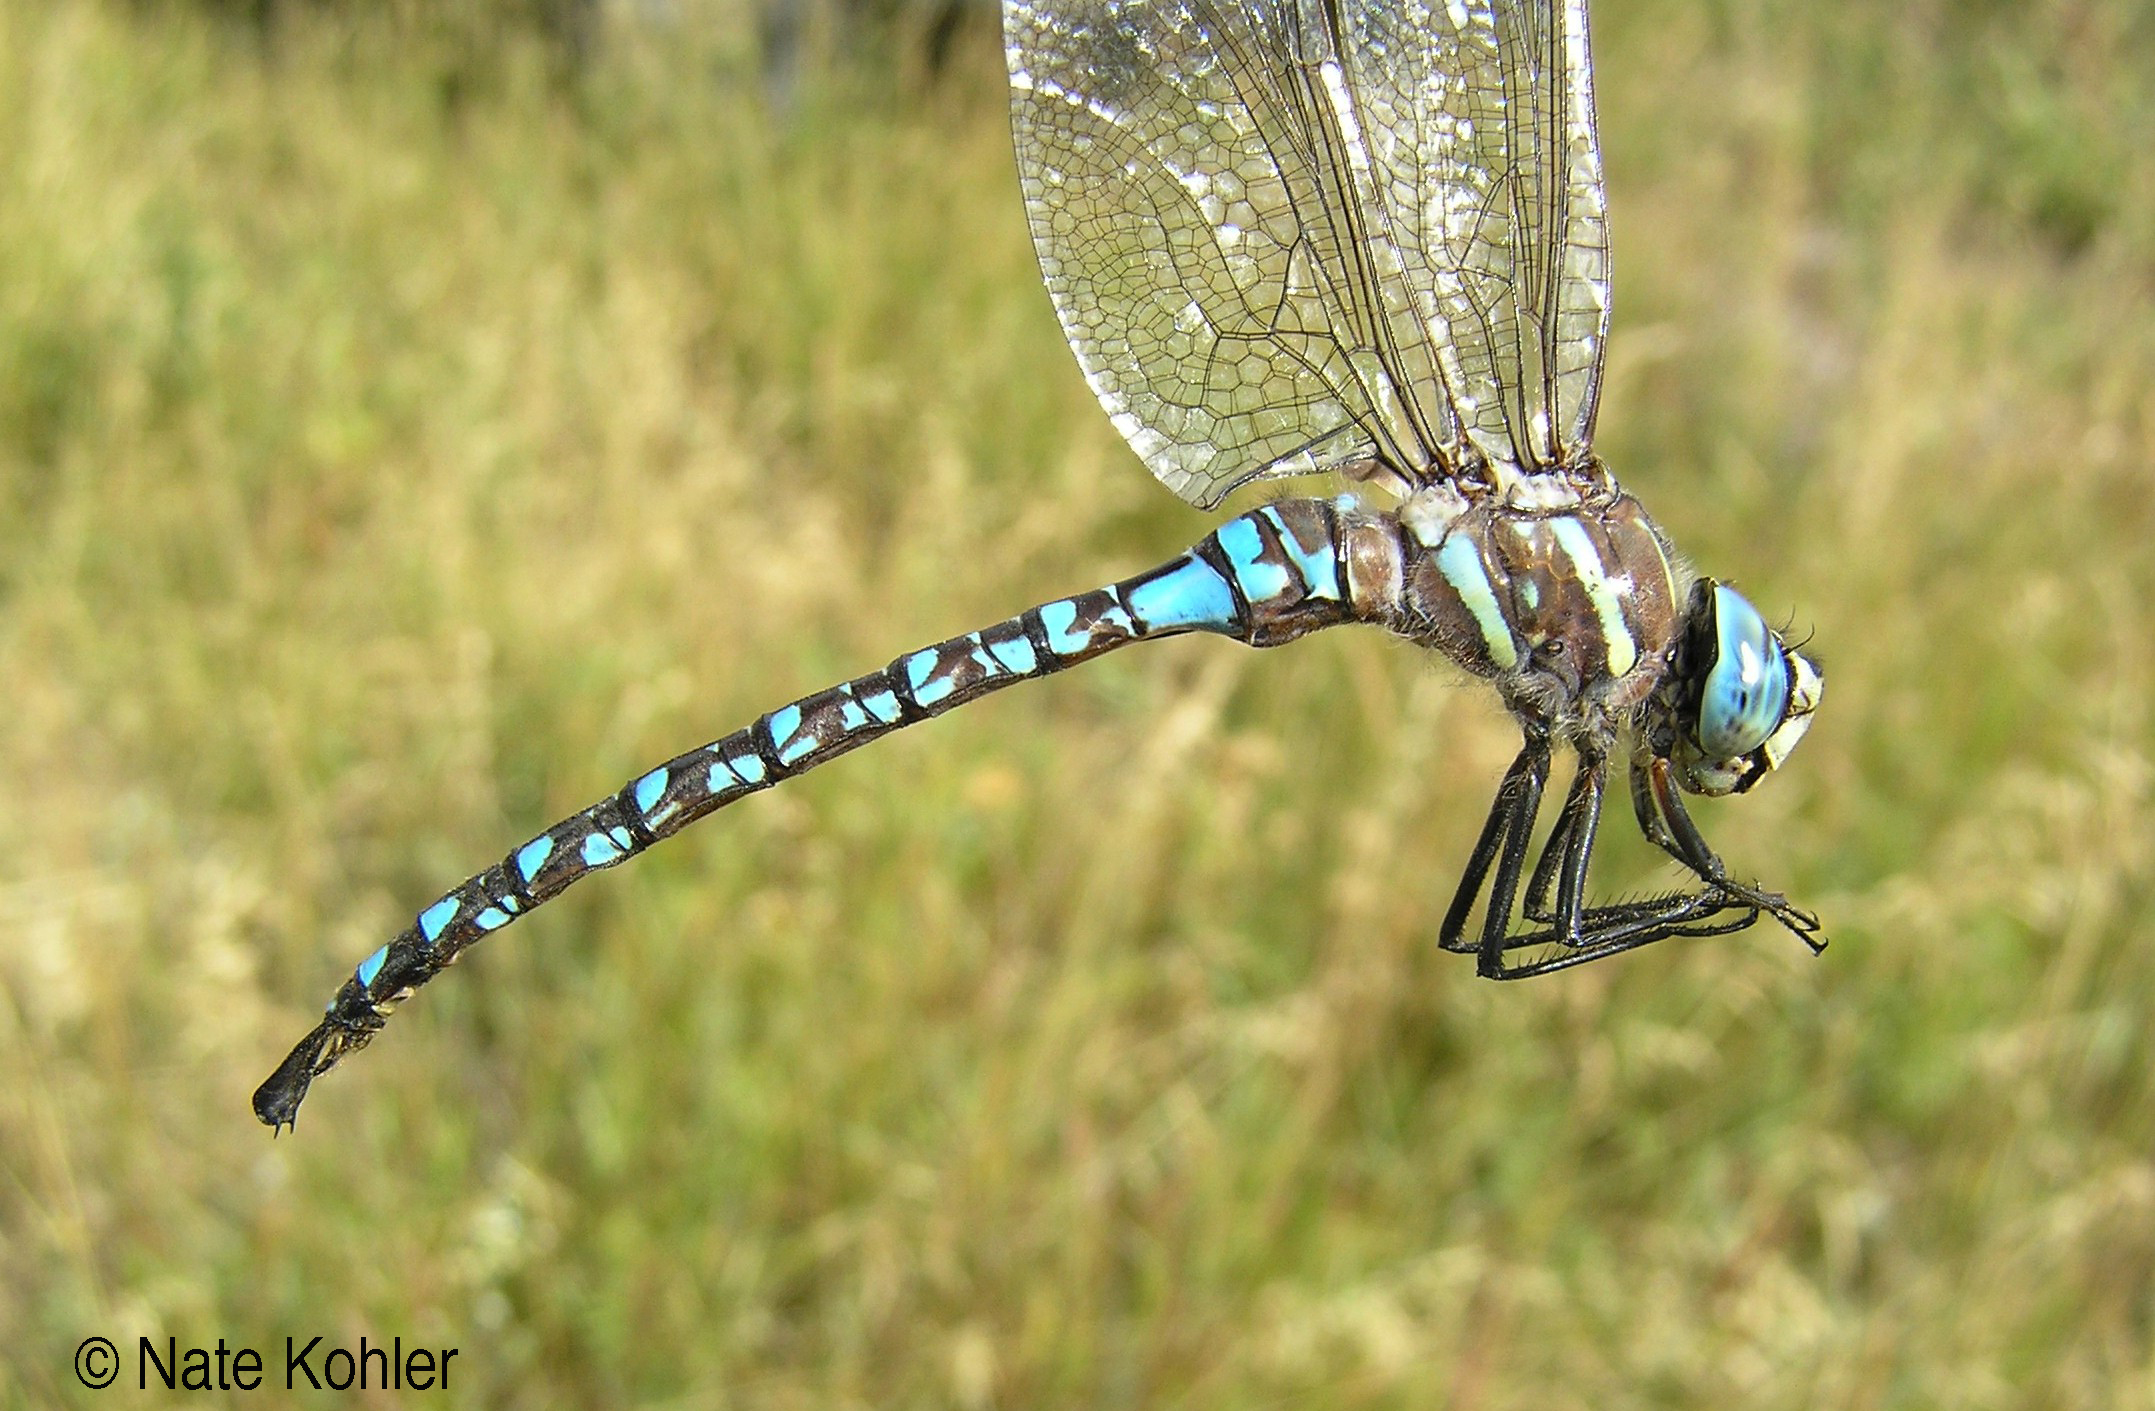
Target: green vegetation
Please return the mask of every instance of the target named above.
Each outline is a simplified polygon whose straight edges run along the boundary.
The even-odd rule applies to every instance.
[[[482,52],[295,8],[267,48],[246,25],[153,6],[0,2],[0,1404],[99,1404],[69,1370],[81,1338],[153,1336],[281,1349],[285,1335],[459,1346],[449,1403],[527,1407],[2044,1407],[2148,1405],[2155,1389],[2155,190],[2155,21],[2133,0],[2050,6],[1600,0],[1597,41],[1619,263],[1618,320],[1600,446],[1695,558],[1818,635],[1828,705],[1785,777],[1700,815],[1724,852],[1828,918],[1824,958],[1767,929],[1498,988],[1431,940],[1513,734],[1489,697],[1401,645],[1345,631],[1269,654],[1201,640],[1150,648],[990,701],[739,807],[478,949],[313,1094],[296,1134],[271,1143],[246,1098],[356,962],[444,887],[644,766],[906,648],[1158,561],[1204,531],[1117,442],[1062,348],[1021,227],[993,48],[969,40],[934,87],[801,83],[774,109],[743,42],[707,42],[699,24],[607,35],[578,69],[512,37]],[[1669,876],[1627,841],[1602,866],[1610,891]]]

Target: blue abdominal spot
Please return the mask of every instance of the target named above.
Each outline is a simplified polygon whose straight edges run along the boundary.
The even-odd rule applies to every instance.
[[[1181,627],[1230,631],[1236,618],[1235,602],[1226,580],[1204,560],[1188,554],[1166,573],[1137,584],[1124,594],[1128,609],[1144,624],[1146,632],[1158,632]]]
[[[356,974],[359,984],[363,987],[371,986],[386,960],[387,947],[378,949],[364,960],[357,968]]]

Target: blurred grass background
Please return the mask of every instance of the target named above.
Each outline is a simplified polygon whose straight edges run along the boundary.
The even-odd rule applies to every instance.
[[[296,1135],[272,1143],[246,1098],[357,961],[445,887],[644,766],[912,646],[1159,561],[1205,531],[1117,442],[1062,347],[1021,226],[992,25],[963,22],[926,44],[786,43],[727,8],[389,10],[0,1],[0,1403],[91,1405],[69,1368],[81,1338],[153,1336],[281,1349],[286,1334],[461,1347],[448,1404],[509,1406],[2026,1407],[2155,1406],[2155,978],[2150,705],[2155,689],[2155,17],[2132,0],[1999,4],[1602,0],[1595,19],[1620,289],[1600,448],[1696,560],[1817,635],[1829,705],[1784,776],[1701,817],[1730,861],[1817,907],[1834,939],[1821,961],[1767,930],[1498,988],[1431,941],[1514,735],[1487,693],[1400,644],[1346,631],[1262,655],[1208,640],[1156,646],[980,705],[737,808],[478,950],[314,1093]],[[1608,890],[1668,877],[1622,841],[1599,872]]]

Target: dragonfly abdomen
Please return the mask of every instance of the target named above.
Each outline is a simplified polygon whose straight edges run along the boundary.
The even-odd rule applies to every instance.
[[[1226,635],[1256,646],[1276,645],[1327,625],[1389,617],[1397,600],[1398,527],[1315,499],[1273,503],[1226,522],[1186,553],[1144,574],[1030,609],[1001,622],[900,656],[881,669],[792,701],[739,730],[645,772],[605,799],[557,823],[424,908],[410,927],[355,968],[316,1027],[254,1095],[256,1115],[271,1126],[289,1125],[312,1079],[370,1040],[395,1007],[476,941],[510,924],[589,874],[618,865],[714,811],[918,721],[935,717],[1007,686],[1068,668],[1133,642],[1196,631]]]

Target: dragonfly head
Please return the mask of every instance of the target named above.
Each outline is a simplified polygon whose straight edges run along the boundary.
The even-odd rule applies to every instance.
[[[1745,792],[1782,763],[1804,734],[1823,694],[1823,676],[1814,661],[1789,646],[1741,594],[1711,579],[1701,578],[1694,586],[1666,698],[1668,717],[1655,735],[1664,740],[1680,786],[1693,794],[1720,795]]]

